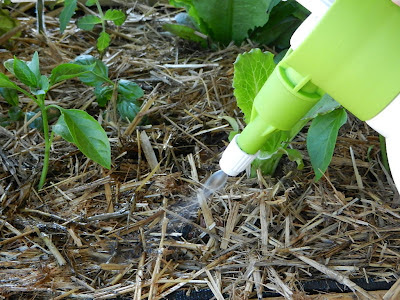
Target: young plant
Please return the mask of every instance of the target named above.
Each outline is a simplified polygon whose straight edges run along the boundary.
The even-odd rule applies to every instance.
[[[41,114],[45,147],[45,152],[42,171],[38,188],[41,189],[44,185],[48,170],[51,145],[55,134],[59,135],[67,141],[75,144],[80,151],[86,156],[104,167],[109,169],[111,165],[111,154],[109,140],[104,130],[101,126],[94,118],[84,111],[76,109],[66,109],[56,105],[46,105],[45,101],[46,95],[52,86],[62,81],[86,74],[91,72],[94,67],[93,65],[80,65],[69,63],[60,65],[56,67],[51,71],[51,75],[48,77],[40,73],[39,57],[37,51],[30,62],[25,62],[16,58],[8,60],[4,63],[5,67],[22,83],[28,88],[25,90],[12,81],[4,74],[0,72],[0,88],[2,88],[2,94],[6,101],[15,107],[18,102],[18,92],[23,94],[33,100],[39,108]],[[56,109],[61,113],[55,125],[50,129],[48,119],[48,113],[50,109]]]
[[[97,59],[90,55],[82,55],[77,57],[74,61],[75,64],[83,66],[94,66],[91,72],[84,73],[79,76],[80,80],[87,85],[94,87],[94,93],[96,97],[96,100],[101,107],[105,107],[107,103],[114,95],[116,98],[116,107],[119,114],[123,120],[132,121],[139,111],[141,105],[138,100],[140,98],[144,95],[144,92],[139,85],[134,82],[124,79],[120,79],[115,83],[108,78],[108,68],[101,60]]]
[[[340,108],[340,105],[329,96],[325,95],[310,111],[305,117],[301,120],[289,131],[277,131],[273,133],[261,150],[259,156],[253,163],[253,174],[256,169],[260,169],[264,175],[272,175],[274,172],[281,158],[284,154],[288,156],[290,160],[297,162],[299,168],[303,167],[302,157],[299,151],[287,147],[294,138],[311,119],[312,121],[307,138],[307,146],[311,162],[316,175],[316,179],[320,178],[326,170],[331,160],[339,128],[347,121],[347,115],[344,109]],[[273,54],[269,52],[263,52],[259,49],[254,49],[249,52],[245,53],[239,55],[234,65],[234,76],[233,80],[234,94],[237,100],[237,104],[244,114],[245,123],[249,122],[254,99],[276,66]]]
[[[185,8],[187,15],[178,14],[176,18],[177,24],[165,24],[164,29],[169,31],[176,35],[196,42],[200,42],[203,47],[209,43],[207,37],[212,41],[223,45],[227,45],[232,41],[238,45],[248,38],[257,42],[267,44],[277,41],[284,48],[288,47],[288,38],[306,17],[308,13],[305,9],[294,0],[283,1],[279,0],[230,0],[226,1],[214,0],[170,0],[170,4],[179,7]]]
[[[98,0],[88,0],[85,5],[89,7],[95,5],[96,5],[98,11],[98,15],[87,15],[81,18],[77,22],[77,26],[84,30],[92,30],[96,24],[101,24],[102,30],[97,40],[97,48],[100,53],[103,53],[110,43],[111,39],[110,35],[106,31],[106,25],[107,21],[113,22],[116,26],[120,26],[124,23],[126,18],[125,14],[121,10],[113,9],[108,9],[107,11],[103,12],[102,8]],[[71,18],[74,14],[77,6],[77,0],[64,0],[64,8],[60,15],[60,31],[63,32]]]

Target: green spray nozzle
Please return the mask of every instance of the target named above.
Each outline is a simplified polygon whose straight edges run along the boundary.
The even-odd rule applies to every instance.
[[[254,100],[250,123],[246,127],[238,139],[238,143],[241,149],[250,154],[254,154],[264,145],[270,134],[277,130],[290,130],[321,98],[324,92],[310,81],[310,77],[301,75],[292,68],[286,65],[283,60],[275,69]]]
[[[388,0],[336,0],[312,30],[303,38],[301,43],[294,50],[290,50],[268,79],[254,100],[250,122],[236,140],[235,156],[225,152],[220,162],[221,167],[228,175],[237,174],[239,169],[232,165],[238,163],[241,167],[252,160],[274,130],[290,130],[326,92],[361,120],[369,120],[381,112],[400,93],[400,8]],[[301,26],[296,34],[301,31]]]

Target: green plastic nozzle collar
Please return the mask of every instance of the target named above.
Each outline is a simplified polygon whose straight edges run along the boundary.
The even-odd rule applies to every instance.
[[[254,154],[264,145],[270,134],[277,130],[290,130],[321,98],[324,92],[312,83],[309,77],[302,76],[293,69],[282,63],[277,66],[255,98],[250,122],[246,127],[238,139],[238,144],[242,150],[250,154]]]

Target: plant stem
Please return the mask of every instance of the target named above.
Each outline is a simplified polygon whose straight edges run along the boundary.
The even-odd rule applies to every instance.
[[[382,163],[386,171],[390,172],[390,168],[389,166],[387,154],[386,149],[386,144],[385,137],[381,135],[379,135],[380,148],[381,152]]]
[[[50,137],[49,134],[49,127],[48,122],[47,109],[45,105],[44,104],[44,100],[38,99],[38,102],[41,110],[43,126],[45,143],[45,154],[44,158],[42,171],[38,187],[39,191],[44,185],[47,175],[49,164],[50,149],[53,137],[53,132]]]
[[[98,11],[101,21],[102,27],[102,31],[106,32],[105,31],[105,25],[104,14],[100,4],[99,1],[96,0],[96,4]]]

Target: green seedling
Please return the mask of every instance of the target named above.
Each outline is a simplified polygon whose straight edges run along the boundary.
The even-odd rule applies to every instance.
[[[47,93],[54,85],[66,80],[92,72],[94,65],[80,65],[69,63],[59,65],[52,70],[49,77],[41,74],[39,64],[39,57],[36,51],[31,61],[25,62],[16,58],[8,60],[4,63],[5,67],[23,84],[28,88],[26,89],[22,88],[11,80],[4,74],[0,72],[0,88],[3,90],[1,94],[9,104],[15,107],[19,102],[18,93],[22,93],[27,97],[33,100],[39,108],[41,116],[45,147],[44,161],[38,188],[41,189],[45,182],[48,170],[51,145],[55,134],[76,145],[79,150],[86,156],[104,167],[109,169],[111,165],[111,154],[109,140],[104,130],[101,126],[94,118],[84,111],[76,109],[66,109],[56,105],[46,105],[45,101]],[[60,114],[56,123],[50,129],[49,122],[49,111],[53,109],[58,110]]]
[[[339,129],[347,121],[347,115],[344,109],[334,100],[329,95],[325,95],[308,113],[305,117],[301,120],[289,131],[277,131],[272,134],[265,145],[261,149],[259,156],[253,163],[252,170],[253,176],[256,169],[260,169],[263,174],[270,175],[274,173],[279,161],[283,155],[287,155],[290,160],[297,162],[299,168],[303,167],[302,157],[299,151],[289,148],[291,142],[307,123],[312,120],[307,137],[307,147],[311,162],[316,175],[316,179],[319,179],[326,170],[332,158],[333,153]],[[254,99],[274,69],[276,65],[273,54],[269,52],[263,52],[259,49],[255,49],[239,55],[234,65],[234,76],[233,80],[234,94],[236,98],[238,107],[243,111],[245,123],[249,122]]]
[[[178,14],[176,17],[176,24],[165,24],[164,29],[183,38],[198,42],[203,46],[209,45],[208,39],[216,43],[227,45],[232,41],[237,45],[248,39],[268,45],[272,43],[278,44],[281,49],[289,47],[289,37],[305,18],[309,14],[306,10],[294,0],[281,2],[281,0],[230,0],[226,1],[214,0],[170,0],[170,4],[179,7],[185,8],[187,15]]]
[[[85,73],[79,76],[80,80],[87,85],[94,87],[94,93],[96,97],[96,100],[101,107],[105,107],[108,102],[114,96],[116,100],[116,108],[122,120],[132,121],[139,111],[141,105],[138,99],[144,95],[144,92],[139,85],[134,82],[124,79],[120,79],[115,83],[108,78],[108,68],[101,60],[97,59],[90,55],[81,55],[75,59],[74,63],[81,66],[94,66],[91,72]]]
[[[110,43],[111,39],[110,35],[106,31],[106,27],[107,21],[113,22],[116,26],[120,26],[124,23],[126,18],[125,14],[121,10],[113,9],[109,9],[103,12],[102,8],[98,0],[88,0],[85,5],[89,7],[95,5],[96,5],[98,11],[98,15],[87,15],[77,20],[77,26],[84,30],[93,30],[94,26],[101,23],[102,30],[97,40],[97,48],[100,53],[103,53]],[[60,28],[61,32],[63,32],[71,18],[74,14],[77,7],[77,0],[64,0],[64,8],[60,15]]]

